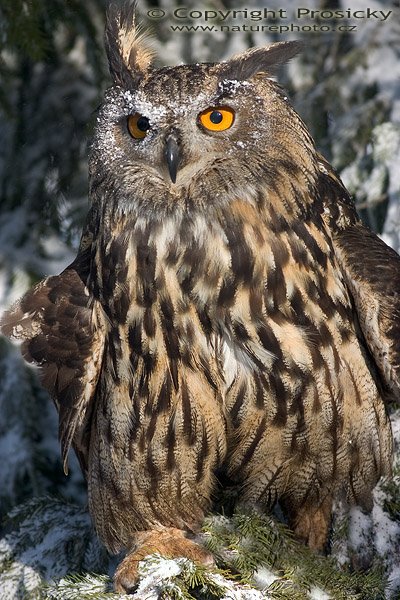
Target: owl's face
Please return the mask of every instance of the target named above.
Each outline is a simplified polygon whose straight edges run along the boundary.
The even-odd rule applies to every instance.
[[[274,177],[278,161],[290,161],[287,146],[288,139],[296,153],[296,144],[304,147],[304,139],[312,146],[308,136],[304,137],[303,127],[280,88],[267,75],[276,65],[289,59],[299,49],[287,43],[249,51],[224,63],[188,65],[151,69],[147,52],[127,32],[128,23],[117,22],[118,35],[113,31],[109,37],[114,45],[108,47],[109,62],[116,85],[108,91],[99,114],[91,158],[91,173],[95,188],[100,169],[113,179],[125,211],[138,207],[160,209],[190,202],[204,209],[204,199],[217,203],[238,195],[254,200],[261,180]],[[126,32],[125,43],[121,30]]]
[[[260,95],[256,84],[246,81],[220,80],[212,67],[199,65],[167,68],[156,71],[135,88],[125,89],[116,86],[108,92],[99,119],[97,141],[101,143],[102,153],[113,166],[126,174],[143,173],[155,179],[172,194],[178,194],[200,178],[206,177],[210,169],[221,171],[221,176],[227,185],[231,177],[239,175],[231,170],[240,162],[252,173],[258,170],[254,161],[249,160],[252,155],[263,154],[261,146],[264,140],[274,137],[274,119],[266,118],[267,110],[272,114],[278,93],[271,82],[263,83],[264,95]],[[268,103],[264,93],[269,90]],[[232,176],[222,175],[222,170]]]

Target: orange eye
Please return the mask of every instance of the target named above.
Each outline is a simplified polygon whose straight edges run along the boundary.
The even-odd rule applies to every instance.
[[[232,125],[234,121],[235,117],[235,113],[231,108],[224,106],[226,107],[213,107],[209,108],[202,112],[199,116],[199,121],[202,126],[206,129],[210,131],[223,131],[229,129]]]
[[[136,139],[143,139],[146,135],[149,128],[150,128],[150,124],[148,118],[143,116],[138,113],[133,113],[135,114],[129,116],[127,122],[128,130],[131,136]]]

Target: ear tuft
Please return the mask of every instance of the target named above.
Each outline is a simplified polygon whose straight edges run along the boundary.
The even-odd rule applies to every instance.
[[[302,50],[304,44],[299,41],[288,41],[286,42],[278,42],[266,47],[256,48],[252,48],[240,54],[234,56],[226,62],[221,64],[219,75],[220,79],[229,79],[241,81],[246,80],[258,73],[265,73],[270,76],[275,75],[279,67],[287,62]]]
[[[135,15],[136,3],[129,0],[123,2],[113,1],[108,5],[105,34],[105,44],[111,76],[117,85],[129,86],[136,85],[141,78],[145,75],[150,68],[154,52],[148,47],[148,35],[142,32],[136,23]]]

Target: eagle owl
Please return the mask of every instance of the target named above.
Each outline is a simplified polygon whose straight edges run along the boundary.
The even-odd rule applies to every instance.
[[[237,488],[240,502],[267,509],[278,502],[298,538],[320,551],[326,542],[333,500],[339,496],[368,509],[371,505],[371,492],[380,476],[390,474],[392,442],[385,402],[399,391],[400,359],[400,258],[360,222],[352,202],[337,175],[316,150],[307,129],[271,75],[300,50],[297,42],[284,42],[246,51],[225,62],[153,68],[152,56],[135,27],[133,6],[110,7],[106,27],[106,46],[113,83],[100,108],[90,156],[90,208],[76,260],[59,275],[42,280],[2,317],[2,332],[21,341],[25,359],[40,366],[43,383],[54,399],[59,413],[59,432],[65,469],[70,446],[76,451],[88,484],[90,514],[100,538],[111,552],[129,551],[115,575],[115,589],[129,591],[135,584],[138,560],[152,551],[185,556],[207,563],[211,556],[192,539],[223,480]]]

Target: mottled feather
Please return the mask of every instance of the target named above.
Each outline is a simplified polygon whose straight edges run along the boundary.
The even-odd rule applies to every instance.
[[[119,2],[111,1],[108,8],[105,35],[105,45],[111,74],[116,84],[131,86],[149,70],[154,54],[151,48],[148,32],[142,30],[136,21],[135,12],[136,4],[132,1]]]
[[[260,73],[275,76],[280,66],[286,63],[300,52],[303,46],[302,42],[298,41],[286,41],[272,44],[266,47],[257,48],[253,48],[234,56],[228,62],[219,64],[218,68],[221,79],[230,79],[242,81],[247,80],[256,74]]]
[[[104,345],[103,325],[100,320],[100,314],[89,295],[83,276],[81,261],[77,260],[60,275],[49,277],[39,283],[3,315],[0,324],[3,333],[15,340],[22,340],[21,352],[26,360],[40,368],[40,375],[42,383],[55,401],[59,414],[59,431],[64,469],[67,474],[67,456],[72,443],[79,456],[83,470],[87,471],[88,443],[86,425],[89,421],[93,407],[91,403],[94,396],[100,371]]]
[[[400,392],[400,259],[396,252],[390,248],[373,233],[359,223],[342,231],[338,231],[334,237],[335,248],[348,285],[353,297],[361,327],[370,351],[379,369],[383,381],[397,396]]]

